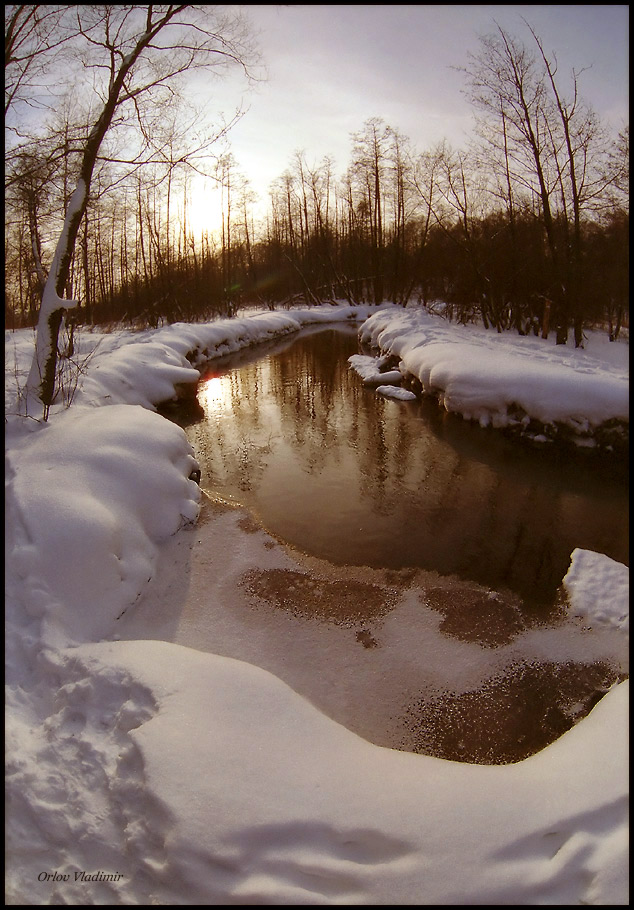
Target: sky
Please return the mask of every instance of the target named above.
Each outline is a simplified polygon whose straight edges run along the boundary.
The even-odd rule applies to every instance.
[[[478,52],[478,36],[493,31],[497,22],[516,36],[532,40],[521,17],[527,20],[542,39],[547,53],[556,53],[562,78],[573,69],[589,68],[579,77],[583,96],[599,114],[620,129],[628,121],[629,57],[629,8],[625,5],[543,5],[535,6],[489,5],[246,5],[245,9],[257,38],[269,78],[247,93],[244,81],[238,74],[213,84],[214,100],[228,113],[242,102],[248,111],[228,135],[232,153],[255,190],[266,200],[270,183],[288,169],[295,150],[305,150],[309,165],[317,164],[326,154],[334,158],[336,174],[343,174],[349,162],[351,133],[360,130],[367,119],[377,116],[412,140],[421,151],[446,138],[456,148],[465,144],[471,130],[473,111],[462,93],[466,78],[457,68],[466,66],[469,54]]]
[[[466,145],[473,127],[473,110],[463,94],[467,82],[461,68],[468,64],[469,54],[478,53],[479,37],[494,31],[496,22],[528,43],[532,40],[524,19],[537,31],[549,56],[556,55],[563,88],[573,67],[580,72],[581,96],[618,131],[629,119],[629,6],[623,5],[246,5],[219,7],[219,11],[242,11],[251,22],[251,32],[261,53],[261,64],[253,71],[266,76],[250,88],[240,67],[225,70],[222,77],[188,82],[191,99],[204,105],[215,124],[230,120],[238,108],[245,112],[228,134],[228,150],[218,143],[216,153],[231,151],[240,170],[259,197],[258,215],[268,207],[270,185],[290,167],[295,151],[305,151],[308,165],[315,166],[326,156],[333,158],[335,176],[342,176],[349,164],[352,133],[361,131],[366,120],[377,116],[408,138],[420,152],[445,139],[456,148]],[[220,226],[220,197],[211,178],[192,182],[188,219],[195,232]],[[21,121],[32,113],[20,106]]]

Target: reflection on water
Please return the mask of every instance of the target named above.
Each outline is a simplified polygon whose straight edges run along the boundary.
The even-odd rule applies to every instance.
[[[390,568],[417,567],[454,575],[498,589],[507,588],[533,603],[551,603],[576,546],[594,550],[628,563],[627,489],[625,479],[613,477],[605,462],[589,462],[587,458],[528,447],[442,411],[434,401],[396,402],[380,398],[348,367],[347,357],[358,350],[354,327],[309,331],[269,346],[268,353],[252,350],[215,364],[200,385],[199,397],[206,419],[187,428],[203,469],[202,486],[211,492],[247,505],[271,533],[304,551],[336,563]]]
[[[211,376],[199,385],[198,396],[199,402],[203,408],[205,415],[208,416],[214,413],[228,410],[231,406],[231,400],[227,396],[227,383],[219,376]]]

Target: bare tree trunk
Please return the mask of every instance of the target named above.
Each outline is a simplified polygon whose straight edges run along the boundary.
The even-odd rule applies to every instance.
[[[82,240],[82,255],[84,278],[84,303],[86,315],[86,322],[92,322],[92,305],[93,293],[91,277],[89,269],[89,251],[88,246],[89,226],[88,213],[86,212],[84,223],[84,228]]]
[[[117,109],[123,102],[133,101],[138,115],[140,95],[151,93],[153,88],[195,65],[206,66],[221,56],[239,61],[239,54],[231,49],[231,42],[206,29],[203,21],[196,21],[197,9],[184,5],[156,6],[150,5],[143,10],[144,23],[135,29],[125,45],[122,30],[131,10],[122,10],[123,19],[111,30],[112,18],[117,16],[119,8],[113,5],[98,11],[105,28],[99,46],[109,52],[109,78],[105,101],[83,147],[77,185],[70,198],[62,231],[58,241],[42,298],[33,360],[26,385],[26,408],[42,405],[46,420],[55,394],[55,382],[59,330],[65,310],[77,306],[77,301],[63,298],[69,276],[79,228],[86,209],[93,174],[103,140],[111,126]],[[139,58],[150,48],[154,54],[161,53],[161,48],[152,42],[175,17],[194,15],[194,21],[184,22],[177,19],[180,30],[187,28],[199,38],[199,43],[184,41],[181,54],[178,46],[171,46],[167,70],[159,78],[151,74],[146,82],[133,86],[131,78]],[[87,38],[78,12],[78,29],[83,38]],[[93,32],[89,39],[93,44],[96,40]],[[120,38],[121,46],[115,44]]]
[[[149,28],[142,36],[133,51],[123,59],[115,79],[111,84],[109,94],[99,117],[92,129],[84,148],[78,183],[70,198],[61,235],[58,241],[48,278],[44,290],[37,330],[35,351],[26,386],[27,399],[35,397],[41,401],[46,419],[54,397],[59,330],[65,310],[77,306],[77,300],[65,300],[63,296],[70,271],[75,244],[80,224],[86,209],[92,176],[101,144],[111,122],[118,103],[125,79],[133,65],[160,28]],[[175,15],[177,8],[172,8],[160,22],[161,27]]]

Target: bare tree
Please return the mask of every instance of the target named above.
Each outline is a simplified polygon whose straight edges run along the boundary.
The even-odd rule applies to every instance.
[[[408,298],[408,283],[405,279],[408,234],[407,223],[407,207],[410,182],[407,178],[409,169],[408,139],[393,128],[391,132],[391,140],[389,164],[389,176],[391,203],[391,237],[389,241],[390,253],[390,286],[388,291],[390,299],[402,305],[406,305]]]
[[[40,400],[46,418],[55,393],[55,374],[58,335],[64,312],[78,303],[64,297],[79,229],[87,207],[92,179],[106,136],[118,127],[135,123],[143,151],[131,154],[126,163],[135,167],[143,161],[143,152],[152,146],[150,110],[164,98],[174,98],[180,78],[200,70],[207,71],[228,63],[238,64],[247,72],[252,50],[243,18],[230,13],[222,17],[212,8],[183,5],[150,6],[144,7],[102,6],[72,7],[77,33],[73,40],[77,52],[84,54],[84,65],[92,68],[94,76],[93,118],[81,150],[76,185],[69,199],[62,230],[55,251],[42,297],[34,358],[27,382],[27,400]],[[65,36],[57,36],[55,26],[49,34],[48,45],[57,46]],[[24,78],[17,75],[16,81],[24,86]]]
[[[570,99],[566,98],[560,85],[555,56],[546,54],[543,43],[534,30],[528,26],[538,53],[533,53],[499,26],[495,34],[481,38],[481,50],[467,69],[470,98],[487,119],[487,128],[481,131],[489,146],[497,152],[499,187],[504,187],[511,226],[513,227],[513,196],[518,192],[528,194],[537,200],[550,258],[551,275],[549,295],[553,301],[558,343],[566,343],[569,327],[573,324],[576,345],[581,346],[584,315],[582,215],[585,209],[591,210],[605,193],[607,182],[603,179],[601,165],[606,150],[603,131],[596,115],[582,103],[579,94],[579,72],[573,70],[570,76]]]
[[[72,14],[72,7],[65,5],[6,5],[5,10],[5,115],[13,108],[37,105],[42,102],[35,96],[34,88],[49,78],[52,65],[66,48],[67,44],[77,37],[78,29]]]
[[[422,299],[425,306],[428,301],[428,287],[426,255],[431,227],[435,219],[435,213],[438,209],[437,202],[439,174],[443,158],[443,147],[419,155],[408,171],[408,179],[413,199],[413,211],[417,221],[415,249],[412,271],[408,288],[405,294],[405,302],[409,300],[418,282]]]
[[[567,301],[572,305],[573,313],[575,346],[582,346],[584,308],[582,304],[582,241],[581,218],[584,201],[604,188],[599,171],[594,166],[593,156],[597,139],[601,138],[601,129],[596,115],[582,104],[578,96],[578,73],[572,72],[572,101],[567,101],[563,96],[556,80],[557,61],[548,57],[542,42],[533,29],[529,27],[539,51],[546,72],[559,122],[557,133],[553,138],[552,148],[561,192],[566,257]]]
[[[377,304],[383,302],[384,292],[384,199],[386,171],[390,155],[393,131],[382,119],[376,117],[366,121],[362,132],[353,136],[354,147],[352,168],[366,201],[371,244],[374,300]]]
[[[610,206],[616,205],[629,211],[629,125],[622,129],[609,151],[606,162],[606,173]]]
[[[469,95],[475,106],[500,127],[498,137],[503,137],[505,167],[512,165],[512,178],[529,196],[539,201],[539,209],[549,251],[552,271],[551,293],[557,305],[557,312],[563,314],[565,307],[563,296],[564,290],[554,208],[555,177],[551,167],[549,135],[547,127],[548,107],[547,102],[548,94],[543,71],[537,64],[535,57],[519,42],[498,26],[497,33],[482,37],[480,55],[471,58],[470,68],[466,70],[469,81]]]

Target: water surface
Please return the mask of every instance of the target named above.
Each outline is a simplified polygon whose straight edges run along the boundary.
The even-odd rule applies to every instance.
[[[551,448],[534,448],[442,411],[435,401],[397,402],[378,397],[347,364],[348,356],[359,351],[355,327],[303,330],[300,336],[216,362],[198,386],[205,417],[187,429],[202,467],[202,485],[208,492],[247,506],[270,533],[303,551],[336,564],[393,568],[416,567],[511,591],[533,604],[552,603],[575,546],[595,550],[628,564],[628,494],[626,478],[607,461]]]

